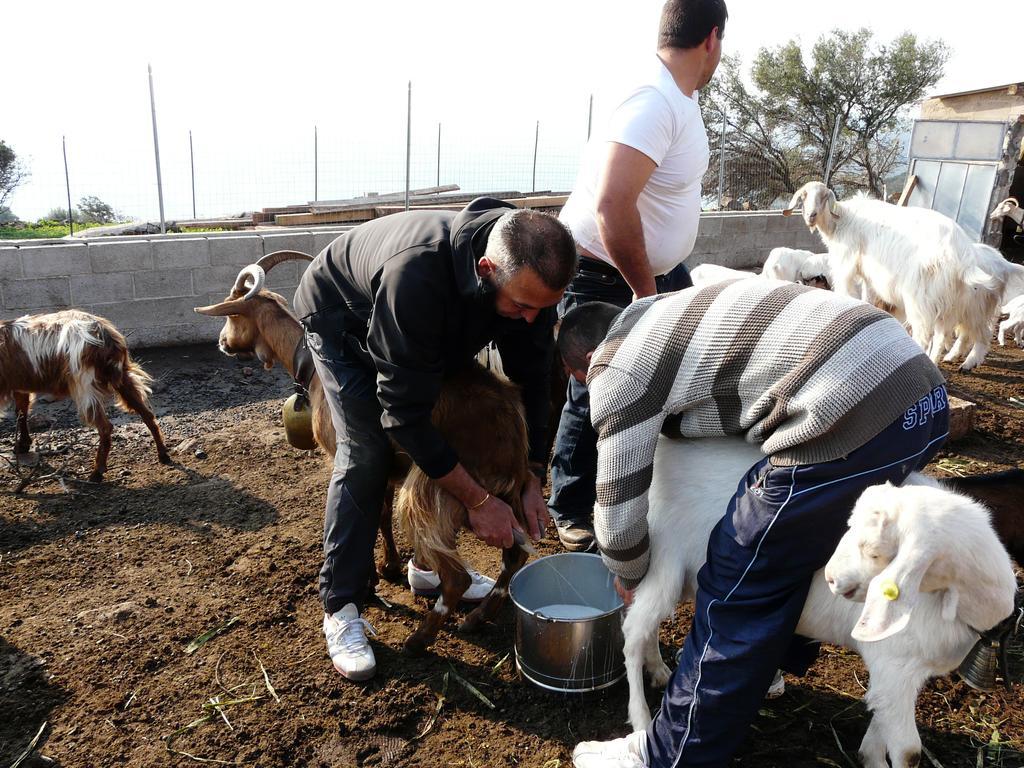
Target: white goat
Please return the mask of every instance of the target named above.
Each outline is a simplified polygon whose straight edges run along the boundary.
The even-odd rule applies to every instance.
[[[830,264],[827,253],[815,253],[805,250],[781,247],[771,249],[761,274],[765,277],[809,285],[827,290],[831,288],[832,281]]]
[[[1001,346],[1005,346],[1005,337],[1008,332],[1012,333],[1014,343],[1019,347],[1024,348],[1024,295],[1019,295],[1002,307],[1002,312],[1008,314],[1008,319],[1000,322],[998,330],[998,341]]]
[[[937,364],[953,332],[959,333],[958,342],[946,359],[954,360],[964,346],[971,348],[960,370],[971,370],[982,362],[990,346],[996,309],[1010,276],[1024,273],[1024,269],[1005,262],[985,261],[998,275],[980,267],[981,256],[965,231],[954,221],[936,211],[914,207],[905,208],[860,196],[840,203],[824,183],[810,182],[797,191],[785,213],[789,215],[802,203],[804,220],[809,228],[817,230],[832,257],[833,287],[839,293],[860,297],[856,282],[859,278],[878,299],[895,309],[911,325],[913,338]]]
[[[796,631],[802,635],[857,650],[871,673],[866,703],[875,714],[860,746],[861,756],[867,768],[885,768],[887,752],[893,768],[916,765],[921,746],[913,714],[917,695],[927,678],[953,671],[978,639],[975,629],[986,630],[1011,613],[1016,584],[1009,557],[991,530],[984,508],[966,498],[935,490],[944,502],[941,527],[916,542],[971,550],[971,569],[982,563],[990,581],[964,584],[952,577],[936,582],[943,592],[918,592],[906,579],[907,573],[916,573],[929,551],[926,546],[911,550],[900,546],[900,534],[886,539],[896,542],[897,558],[890,563],[884,557],[863,569],[858,566],[858,584],[886,569],[884,578],[869,582],[867,603],[861,605],[831,592],[822,571],[814,579]],[[710,532],[723,515],[738,480],[763,455],[759,448],[736,438],[679,440],[659,439],[649,497],[650,565],[623,623],[629,696],[629,720],[635,731],[650,724],[650,713],[644,696],[642,670],[646,666],[653,684],[664,685],[671,674],[658,649],[658,625],[673,613],[678,599],[693,599],[698,571],[705,561]],[[913,521],[927,506],[914,488],[900,498],[899,508],[884,506],[898,530],[920,531],[928,526],[916,527]],[[879,597],[877,581],[891,578],[901,585],[902,595],[895,603]],[[848,572],[829,562],[833,582],[850,592]],[[863,615],[869,618],[857,640],[850,636]],[[938,481],[916,474],[913,482],[935,487]],[[889,620],[905,624],[903,631],[886,632]],[[958,613],[953,621],[943,617],[944,605],[948,613],[952,604]],[[965,613],[967,602],[984,613]],[[958,588],[959,608],[948,596]],[[867,642],[876,633],[882,640]],[[910,571],[898,570],[909,563]]]
[[[730,280],[757,277],[756,273],[738,270],[714,264],[706,263],[698,266],[689,272],[694,286],[699,287]]]

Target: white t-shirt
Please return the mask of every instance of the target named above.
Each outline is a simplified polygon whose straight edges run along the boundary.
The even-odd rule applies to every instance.
[[[585,150],[576,184],[560,215],[580,245],[602,260],[612,264],[599,235],[596,219],[596,196],[610,141],[626,145],[650,157],[657,165],[636,202],[642,221],[646,249],[653,275],[665,274],[688,257],[696,239],[701,203],[701,181],[708,167],[710,154],[707,135],[697,101],[683,94],[660,59],[656,58],[643,81],[616,107],[605,129],[593,135]]]

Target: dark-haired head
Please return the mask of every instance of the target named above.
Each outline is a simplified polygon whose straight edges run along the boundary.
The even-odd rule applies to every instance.
[[[560,322],[557,340],[557,345],[564,364],[571,376],[584,383],[592,354],[604,339],[612,323],[621,311],[620,307],[604,302],[591,302],[576,307],[567,312]]]
[[[714,31],[718,39],[722,39],[728,14],[724,0],[668,0],[663,7],[659,26],[658,49],[669,48],[689,49],[700,45]]]

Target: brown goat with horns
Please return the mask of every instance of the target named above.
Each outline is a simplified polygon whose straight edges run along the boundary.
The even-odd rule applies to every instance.
[[[517,387],[474,364],[447,379],[432,413],[432,421],[453,447],[471,476],[485,489],[506,502],[523,525],[522,495],[530,477],[527,459],[527,431]],[[456,548],[458,531],[468,525],[465,507],[431,480],[403,454],[397,454],[392,483],[400,487],[397,504],[404,529],[411,538],[418,561],[437,571],[441,584],[441,610],[430,611],[418,629],[404,642],[407,651],[419,654],[432,643],[445,620],[449,607],[455,606],[472,581]],[[264,289],[266,272],[286,260],[312,261],[309,255],[295,251],[278,251],[241,270],[227,298],[218,304],[195,309],[199,314],[225,317],[218,344],[223,353],[244,358],[255,355],[268,370],[278,361],[295,377],[295,352],[303,338],[303,330],[282,297]],[[490,595],[464,619],[461,629],[470,630],[493,618],[506,598],[510,578],[527,560],[526,546],[519,544],[503,551],[503,569]],[[308,387],[315,440],[327,456],[334,457],[335,433],[319,379],[314,374]],[[401,570],[391,528],[390,498],[381,514],[381,532],[385,542],[386,558],[382,574],[392,576]]]
[[[81,421],[98,429],[99,442],[90,481],[99,482],[107,468],[107,461],[111,445],[112,426],[106,412],[107,401],[116,396],[122,408],[139,414],[152,434],[160,462],[167,464],[171,462],[148,400],[151,378],[130,356],[123,335],[106,319],[77,310],[23,317],[12,321],[0,322],[0,409],[10,400],[14,400],[18,433],[15,449],[18,454],[28,453],[31,445],[28,420],[33,394],[44,393],[56,399],[72,398],[76,403]]]

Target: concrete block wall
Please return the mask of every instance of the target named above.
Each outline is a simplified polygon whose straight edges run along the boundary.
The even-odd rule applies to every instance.
[[[0,320],[73,307],[107,317],[126,333],[133,348],[215,341],[223,321],[195,314],[192,308],[220,301],[227,294],[240,268],[275,250],[292,249],[315,255],[347,227],[336,228],[280,234],[259,232],[137,236],[86,241],[67,239],[57,241],[0,243]],[[289,261],[276,267],[268,276],[267,285],[290,301],[305,264]]]
[[[808,250],[821,253],[826,250],[818,235],[808,230],[800,216],[783,217],[779,211],[760,212],[719,212],[702,214],[694,248],[686,263],[691,269],[702,263],[712,263],[738,269],[743,269],[762,266],[772,248],[781,246]]]
[[[32,241],[0,242],[0,320],[71,307],[80,308],[108,318],[127,334],[132,348],[214,341],[223,321],[194,314],[193,307],[219,302],[228,292],[240,268],[275,250],[292,249],[315,255],[347,227],[278,233],[270,231],[124,237],[90,241],[60,240],[41,244]],[[784,246],[824,251],[819,238],[808,231],[799,217],[783,217],[777,212],[725,212],[702,214],[695,248],[686,262],[691,268],[707,261],[738,269],[762,265],[772,247]],[[268,286],[290,301],[305,264],[287,261],[268,274]]]

